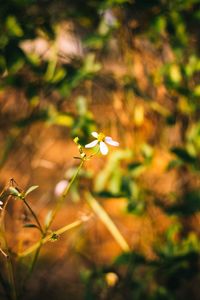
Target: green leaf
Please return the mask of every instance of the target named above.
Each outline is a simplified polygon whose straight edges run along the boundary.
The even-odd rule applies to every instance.
[[[24,66],[25,62],[25,57],[24,53],[17,43],[16,41],[11,40],[6,46],[4,49],[4,51],[5,55],[4,55],[6,62],[7,70],[10,75],[13,74],[15,74]]]
[[[14,196],[18,196],[18,198],[21,194],[17,189],[13,187],[9,187],[9,189],[10,195]]]
[[[18,37],[18,38],[23,36],[23,31],[18,21],[15,16],[8,16],[6,20],[6,25],[8,32],[10,36]]]
[[[39,229],[37,225],[28,223],[29,224],[24,224],[24,226],[22,227],[29,228],[35,228]]]
[[[131,265],[129,264],[137,265],[141,265],[146,263],[145,257],[137,253],[124,253],[122,254],[116,258],[115,262],[113,263],[117,266],[124,265]]]
[[[177,159],[173,160],[171,160],[168,165],[167,167],[167,171],[169,171],[175,168],[180,167],[183,163],[181,160]]]
[[[196,158],[189,154],[185,149],[177,147],[173,148],[172,147],[171,151],[184,162],[187,163],[194,164],[196,162]]]
[[[26,196],[39,187],[38,185],[34,185],[34,186],[29,187],[25,194],[25,196]]]
[[[190,191],[184,195],[181,199],[179,199],[178,203],[177,203],[166,208],[165,209],[166,213],[170,215],[189,216],[199,212],[200,210],[200,194],[199,190],[192,190],[194,191]]]

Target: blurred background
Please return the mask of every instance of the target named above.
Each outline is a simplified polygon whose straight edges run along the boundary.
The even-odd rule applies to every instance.
[[[53,243],[49,243],[43,247],[37,267],[29,281],[24,299],[112,299],[155,300],[200,299],[200,262],[199,258],[200,242],[199,238],[200,232],[200,81],[200,0],[100,0],[72,0],[8,0],[0,3],[0,184],[2,191],[12,177],[23,191],[33,185],[40,185],[29,197],[29,201],[42,222],[55,203],[63,181],[68,183],[79,161],[73,158],[79,154],[73,139],[78,136],[83,145],[92,142],[91,131],[104,132],[120,143],[118,148],[110,147],[108,156],[97,155],[86,163],[52,226],[56,229],[74,221],[85,215],[91,216],[88,222],[68,232]],[[40,237],[34,228],[23,228],[25,219],[29,217],[20,202],[13,200],[9,205],[6,220],[10,248],[15,252],[28,247]],[[83,190],[89,190],[107,212],[129,245],[130,252],[124,253],[106,227],[88,205],[84,198]],[[20,282],[26,273],[27,258],[16,263],[16,283]],[[2,290],[1,299],[5,299]],[[1,267],[4,259],[2,255]]]

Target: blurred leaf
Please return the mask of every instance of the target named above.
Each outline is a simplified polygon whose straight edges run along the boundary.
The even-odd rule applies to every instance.
[[[200,97],[200,85],[199,85],[195,86],[193,93],[195,95],[193,96]]]
[[[26,58],[28,62],[32,65],[36,67],[40,66],[41,60],[38,54],[34,53],[26,53]]]
[[[53,116],[52,120],[51,118],[51,123],[53,124],[69,127],[71,127],[73,123],[73,118],[67,114],[63,114],[59,113],[57,115]]]
[[[129,212],[136,215],[141,215],[144,213],[146,206],[146,202],[145,204],[144,200],[140,199],[129,199],[127,208],[128,212]]]
[[[102,191],[101,191],[97,193],[94,194],[97,196],[103,198],[119,198],[123,197],[123,194],[114,194],[109,191],[104,190]]]
[[[4,71],[5,73],[6,67],[6,62],[4,57],[0,55],[0,75],[3,75]]]
[[[168,172],[169,171],[175,168],[179,167],[183,164],[182,161],[178,160],[171,160],[168,165],[167,168]]]
[[[25,62],[25,56],[23,52],[15,42],[11,42],[5,47],[4,51],[5,51],[6,64],[8,71],[14,74],[20,70],[23,66]]]
[[[180,215],[184,216],[188,216],[196,213],[200,211],[200,192],[198,189],[197,191],[193,191],[189,192],[182,196],[178,203],[175,204],[164,209],[169,214]]]
[[[36,228],[40,230],[37,225],[33,224],[24,224],[23,227],[28,228]]]
[[[66,75],[67,74],[65,69],[63,68],[58,68],[60,69],[56,69],[53,76],[52,77],[50,81],[52,83],[57,83],[64,79]]]
[[[160,259],[158,262],[158,266],[157,271],[159,275],[160,276],[164,279],[169,289],[177,290],[177,286],[178,288],[182,284],[183,280],[190,280],[196,274],[198,274],[198,268],[196,262],[198,261],[199,257],[198,253],[193,252],[189,252],[188,254],[182,255],[173,256],[171,257],[160,254]]]
[[[130,150],[125,150],[123,151],[117,150],[110,155],[108,163],[105,167],[97,176],[95,182],[95,186],[94,188],[95,192],[99,192],[102,190],[106,190],[108,189],[108,185],[110,181],[116,172],[120,172],[121,173],[121,177],[123,176],[121,172],[120,171],[120,161],[125,160],[131,157],[132,154]],[[113,192],[111,191],[110,191],[111,193]]]
[[[28,126],[33,123],[41,121],[47,121],[49,118],[49,114],[47,110],[40,110],[42,111],[34,112],[30,115],[17,121],[16,123],[17,127],[22,128]]]
[[[101,64],[95,61],[95,55],[92,53],[88,54],[85,58],[85,59],[83,67],[81,71],[82,75],[87,75],[89,73],[95,73],[99,71],[100,71],[101,67]]]
[[[122,175],[122,171],[119,169],[117,172],[113,173],[108,184],[108,190],[113,194],[118,194],[120,193],[121,179]]]
[[[21,37],[23,36],[23,31],[20,25],[15,16],[11,15],[13,16],[8,16],[6,20],[6,25],[8,32],[8,33],[10,36]]]
[[[114,264],[115,265],[119,266],[120,265],[126,265],[145,264],[146,262],[146,261],[145,257],[140,254],[132,252],[133,253],[129,252],[131,253],[124,253],[118,256],[115,261]]]
[[[25,196],[26,196],[39,187],[38,185],[34,185],[34,186],[29,187],[27,191],[25,192]]]
[[[142,126],[144,122],[144,107],[141,105],[136,105],[134,108],[134,114],[133,118],[134,120],[134,124],[138,127]]]
[[[0,158],[0,169],[3,166],[7,159],[11,150],[12,150],[15,143],[20,133],[19,130],[12,130],[12,131],[6,138],[4,142],[5,143],[3,147],[2,152],[0,154],[1,155]]]
[[[190,155],[186,150],[182,148],[175,147],[171,149],[172,154],[173,153],[184,162],[186,163],[193,164],[196,162],[196,158]]]
[[[87,114],[87,102],[85,97],[81,96],[79,96],[76,101],[76,107],[78,112],[80,116],[83,116]]]
[[[154,21],[153,25],[155,30],[159,33],[162,34],[160,33],[164,33],[166,26],[166,18],[163,16],[159,16],[155,18]]]
[[[153,152],[154,152],[152,147],[148,144],[145,143],[141,145],[141,152],[145,159],[147,163],[150,162],[153,156]]]
[[[145,163],[142,163],[138,161],[139,162],[135,161],[137,162],[130,163],[128,166],[128,169],[131,175],[135,176],[133,177],[137,177],[139,176],[146,170],[146,166]]]
[[[85,46],[90,47],[97,49],[101,49],[105,41],[105,36],[104,36],[97,34],[91,34],[93,35],[89,35],[87,38],[83,39],[85,40],[83,41]]]
[[[171,81],[176,84],[179,83],[181,83],[179,82],[183,79],[182,78],[180,71],[179,66],[174,64],[175,65],[171,65],[169,69],[169,76]]]

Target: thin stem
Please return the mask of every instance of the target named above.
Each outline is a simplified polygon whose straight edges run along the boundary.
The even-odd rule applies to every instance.
[[[42,245],[46,243],[52,239],[52,234],[59,235],[63,234],[63,233],[76,227],[81,225],[81,224],[86,221],[80,220],[78,220],[70,224],[64,226],[50,234],[49,234],[41,239],[29,248],[24,251],[20,253],[18,253],[18,257],[21,258],[22,258],[30,254],[35,251],[35,253],[31,264],[29,270],[28,274],[25,279],[22,285],[21,292],[21,296],[24,293],[26,284],[30,277],[34,269],[38,259]]]
[[[7,258],[8,254],[7,256],[7,252],[6,254],[5,251],[3,251],[0,247],[0,251],[5,258]]]
[[[9,288],[9,286],[3,275],[0,273],[0,282],[5,292],[5,295],[8,300],[12,300],[9,291],[10,293]]]
[[[46,226],[45,231],[46,232],[47,232],[52,223],[55,218],[57,213],[60,209],[70,189],[75,180],[81,169],[84,163],[84,160],[82,159],[80,164],[77,169],[70,181],[66,188],[65,189],[62,194],[59,198],[55,207],[52,213],[51,219],[49,223],[48,222],[48,226]]]
[[[40,244],[41,246],[51,240],[52,236],[52,234],[60,235],[66,232],[67,231],[79,226],[86,221],[80,220],[78,220],[74,222],[64,226],[50,234],[49,234],[38,242],[37,242],[31,246],[31,247],[20,253],[18,253],[18,257],[24,257],[30,254],[36,250],[40,248]]]
[[[5,233],[5,223],[4,225],[5,210],[7,206],[10,196],[5,200],[4,207],[3,206],[2,214],[0,218],[0,233],[3,243],[3,249],[5,250],[1,250],[6,254],[6,267],[7,269],[9,282],[11,291],[10,290],[11,299],[13,300],[17,300],[16,287],[14,278],[14,274],[13,267],[11,259],[9,252],[7,241]]]
[[[39,229],[40,230],[42,235],[44,234],[43,229],[37,217],[37,216],[31,207],[28,203],[24,197],[23,200],[24,203],[27,207],[31,213],[37,224]]]
[[[29,273],[28,278],[32,273],[36,264],[37,260],[39,256],[40,250],[43,243],[42,241],[43,241],[41,238],[38,248],[37,247],[36,251],[34,255],[34,258],[33,258],[29,271]]]
[[[14,279],[14,275],[12,262],[9,253],[6,260],[7,264],[7,267],[9,278],[10,283],[11,287],[11,296],[13,300],[17,300],[16,288]]]

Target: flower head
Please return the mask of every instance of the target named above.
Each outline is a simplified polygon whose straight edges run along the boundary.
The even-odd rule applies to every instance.
[[[98,144],[100,147],[100,152],[104,155],[106,155],[108,152],[108,148],[106,144],[106,143],[113,146],[119,146],[119,143],[113,140],[111,137],[107,136],[106,137],[103,133],[91,132],[92,136],[96,138],[95,140],[90,143],[86,145],[85,144],[85,148],[90,148],[94,147]]]

